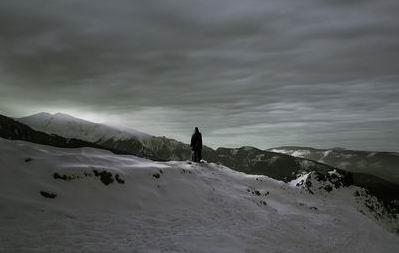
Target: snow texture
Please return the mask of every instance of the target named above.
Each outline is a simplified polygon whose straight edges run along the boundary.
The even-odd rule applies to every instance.
[[[327,194],[310,194],[301,188],[263,176],[247,175],[217,164],[182,162],[155,162],[133,156],[115,155],[109,152],[90,148],[68,149],[57,148],[18,141],[0,139],[0,252],[229,252],[338,252],[343,253],[366,252],[399,252],[399,236],[389,232],[369,218],[359,212],[353,195],[355,188],[339,188]]]

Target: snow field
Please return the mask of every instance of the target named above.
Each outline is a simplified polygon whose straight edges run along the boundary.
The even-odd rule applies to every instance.
[[[399,252],[399,237],[387,231],[359,212],[353,196],[354,189],[344,188],[328,193],[309,194],[297,187],[263,176],[247,175],[216,164],[194,164],[190,162],[155,162],[133,156],[114,155],[110,152],[88,148],[72,149],[63,149],[17,141],[0,140],[0,252],[296,252]],[[46,198],[41,192],[49,193]]]

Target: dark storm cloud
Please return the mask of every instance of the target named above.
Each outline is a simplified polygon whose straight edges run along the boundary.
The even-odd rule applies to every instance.
[[[374,1],[370,0],[344,1],[340,0],[270,1],[252,0],[248,1],[234,0],[190,1],[185,0],[159,1],[150,0],[144,1],[74,1],[33,1],[5,0],[0,2],[0,108],[3,113],[19,115],[48,108],[72,112],[96,113],[103,116],[112,114],[112,119],[152,133],[184,139],[190,133],[192,125],[199,124],[207,131],[208,143],[215,145],[255,145],[262,147],[291,144],[321,146],[344,146],[368,149],[398,149],[399,137],[392,131],[399,128],[398,82],[399,78],[399,3],[395,0]]]

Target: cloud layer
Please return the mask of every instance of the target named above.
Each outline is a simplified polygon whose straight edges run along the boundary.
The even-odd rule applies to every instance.
[[[283,0],[235,0],[107,1],[103,0],[39,1],[5,0],[0,2],[0,112],[18,116],[40,111],[63,111],[116,124],[122,124],[158,135],[165,135],[187,141],[194,125],[198,125],[203,129],[207,144],[214,146],[229,146],[252,145],[264,148],[281,145],[304,145],[320,147],[339,146],[362,149],[399,150],[399,32],[399,3],[395,0],[372,1],[314,0],[293,1]]]

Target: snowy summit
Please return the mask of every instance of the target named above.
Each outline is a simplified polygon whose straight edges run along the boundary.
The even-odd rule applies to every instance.
[[[64,113],[58,113],[52,114],[44,112],[17,119],[16,120],[29,126],[36,130],[51,134],[55,134],[67,138],[73,138],[91,142],[103,142],[111,139],[114,140],[125,140],[133,138],[139,140],[143,140],[151,138],[151,135],[132,129],[121,129],[109,126],[103,124],[95,123],[78,118],[72,116]]]

